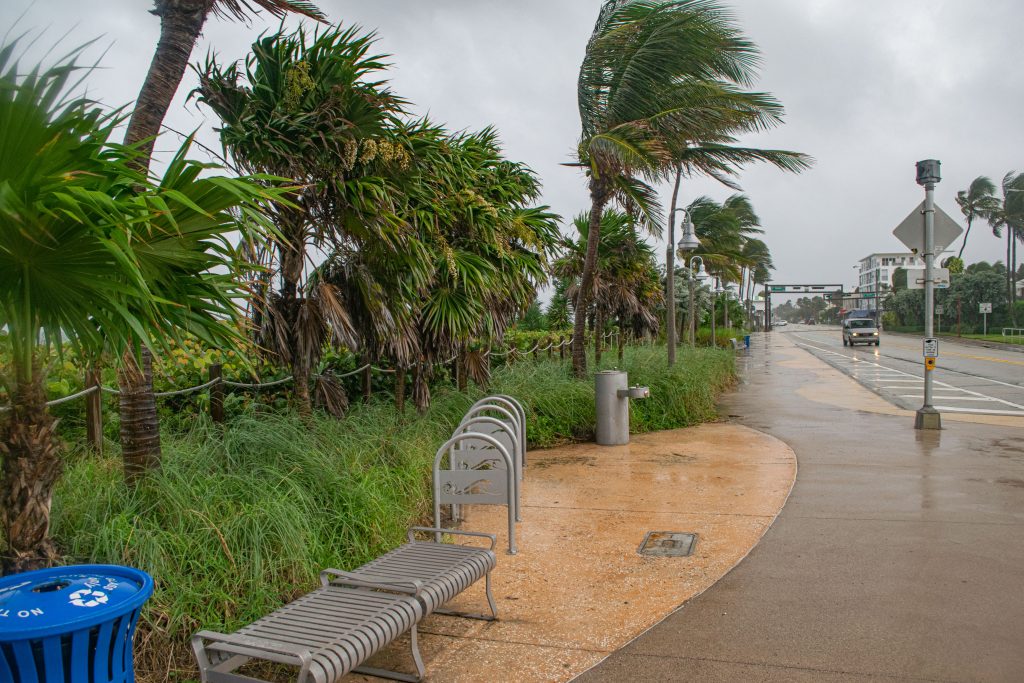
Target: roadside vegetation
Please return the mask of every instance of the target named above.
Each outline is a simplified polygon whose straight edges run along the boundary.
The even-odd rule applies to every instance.
[[[317,411],[309,422],[293,411],[281,411],[260,402],[239,408],[223,426],[193,413],[187,423],[163,432],[163,466],[132,491],[125,488],[118,455],[97,456],[77,449],[71,456],[54,500],[54,537],[71,561],[122,563],[143,568],[157,577],[157,591],[144,612],[138,652],[140,681],[166,681],[191,674],[187,638],[200,627],[230,630],[273,609],[289,597],[308,590],[321,567],[353,568],[399,543],[406,526],[429,519],[430,470],[436,448],[448,438],[471,403],[485,393],[476,387],[464,393],[450,383],[436,386],[430,408],[421,416],[399,414],[390,395],[382,393],[368,404],[356,403],[342,421]],[[716,398],[733,380],[733,353],[708,349],[682,350],[680,362],[668,369],[663,347],[628,347],[622,363],[608,356],[598,367],[617,366],[628,371],[631,380],[651,387],[651,398],[632,404],[631,429],[636,432],[682,427],[714,419]],[[522,398],[527,410],[527,435],[531,449],[593,438],[595,414],[592,383],[574,378],[569,362],[525,360],[495,369],[490,389]]]

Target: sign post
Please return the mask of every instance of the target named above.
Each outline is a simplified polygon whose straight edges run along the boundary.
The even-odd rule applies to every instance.
[[[925,188],[923,232],[923,253],[925,264],[924,282],[925,298],[925,338],[924,342],[925,358],[924,387],[924,403],[915,415],[915,429],[941,429],[941,414],[932,406],[933,384],[932,374],[935,367],[938,349],[937,340],[933,339],[934,291],[935,223],[935,213],[934,194],[935,186],[940,180],[940,162],[936,160],[925,160],[917,163],[917,183]],[[929,355],[928,351],[934,351],[934,355]]]
[[[941,324],[942,316],[944,312],[944,306],[936,304],[934,308],[937,319],[937,332],[941,335]]]
[[[992,303],[979,303],[979,312],[983,314],[983,334],[987,336],[987,315],[992,312]]]

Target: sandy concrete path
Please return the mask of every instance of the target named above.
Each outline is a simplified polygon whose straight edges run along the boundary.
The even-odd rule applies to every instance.
[[[498,565],[493,575],[500,620],[488,623],[432,614],[422,623],[420,645],[431,681],[565,681],[588,669],[718,581],[754,547],[784,505],[796,476],[796,455],[783,442],[751,428],[732,424],[709,424],[692,428],[635,436],[629,446],[611,447],[581,444],[529,454],[523,490],[523,520],[518,526],[518,555],[507,555],[505,537],[500,535]],[[691,557],[660,558],[639,555],[638,548],[648,531],[696,532],[698,539]],[[476,506],[468,508],[464,529],[500,533],[506,527],[505,508]],[[455,609],[486,611],[482,582],[452,603]],[[397,643],[375,661],[409,669],[406,643]]]

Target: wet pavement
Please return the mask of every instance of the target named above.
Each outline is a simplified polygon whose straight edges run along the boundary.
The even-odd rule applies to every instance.
[[[795,487],[782,513],[747,558],[725,577],[656,626],[577,679],[582,683],[609,681],[1024,681],[1024,418],[997,416],[950,415],[940,433],[912,430],[912,412],[895,407],[796,346],[788,335],[755,336],[752,355],[742,358],[745,382],[722,405],[733,421],[775,435],[795,449],[800,467]]]
[[[612,447],[583,444],[529,453],[523,488],[523,520],[517,528],[518,554],[508,556],[503,531],[508,523],[503,506],[468,506],[463,529],[499,533],[498,564],[492,575],[500,620],[490,623],[434,614],[420,624],[420,644],[430,681],[565,681],[588,669],[675,610],[680,604],[707,589],[741,561],[771,524],[787,499],[797,472],[794,451],[777,439],[738,424],[709,424],[687,429],[633,436],[631,445]],[[696,545],[689,557],[656,557],[639,555],[638,548],[651,530],[696,533]],[[482,581],[450,604],[453,609],[476,612],[487,611]],[[411,666],[406,642],[393,645],[371,663],[408,670]]]

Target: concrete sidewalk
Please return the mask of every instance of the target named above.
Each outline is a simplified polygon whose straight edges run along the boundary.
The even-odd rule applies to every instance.
[[[1024,681],[1024,426],[1021,421],[946,421],[942,432],[913,431],[912,414],[895,408],[777,334],[756,337],[754,354],[746,359],[745,385],[726,400],[724,408],[735,421],[780,437],[794,448],[801,464],[798,479],[786,508],[749,557],[713,587],[577,680],[583,683],[610,681]]]
[[[519,553],[510,557],[504,537],[499,535],[498,565],[493,574],[500,620],[489,623],[433,614],[422,622],[420,642],[430,681],[565,681],[590,668],[721,578],[749,552],[772,522],[789,494],[796,474],[796,459],[790,448],[777,439],[740,425],[710,424],[688,429],[636,436],[629,446],[607,447],[585,444],[529,453],[523,492],[523,522],[517,526]],[[648,531],[695,532],[699,537],[692,557],[643,557],[636,552]],[[506,525],[505,508],[470,506],[465,529],[501,533]],[[486,611],[482,582],[452,602],[456,610]],[[374,663],[409,669],[405,642],[390,646]]]

